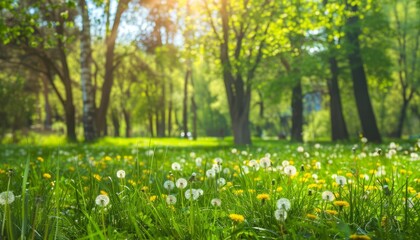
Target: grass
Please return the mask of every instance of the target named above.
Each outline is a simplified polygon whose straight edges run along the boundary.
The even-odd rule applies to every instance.
[[[198,141],[175,139],[122,139],[106,138],[92,145],[72,144],[59,144],[47,145],[43,140],[37,145],[0,145],[0,192],[12,193],[15,199],[0,205],[1,239],[132,239],[255,239],[259,238],[278,239],[415,239],[420,231],[420,198],[419,151],[417,143],[402,142],[394,146],[358,143],[356,148],[351,144],[292,144],[285,142],[256,140],[253,147],[233,148],[230,139],[221,140],[209,138]],[[287,199],[291,205],[277,203],[279,199]],[[328,190],[333,195],[326,198]]]

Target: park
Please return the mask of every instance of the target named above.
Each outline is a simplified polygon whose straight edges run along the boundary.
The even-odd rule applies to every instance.
[[[417,239],[420,227],[420,1],[414,0],[145,0],[0,0],[0,239],[301,239]]]

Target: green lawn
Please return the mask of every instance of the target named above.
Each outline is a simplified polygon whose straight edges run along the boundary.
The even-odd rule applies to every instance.
[[[94,144],[65,144],[60,139],[39,139],[38,144],[0,145],[0,207],[1,235],[7,239],[108,239],[154,239],[159,238],[192,239],[252,239],[256,238],[283,239],[414,239],[420,231],[419,213],[420,209],[420,164],[418,143],[401,142],[395,145],[353,144],[310,143],[301,145],[280,141],[255,140],[253,146],[234,148],[231,139],[206,138],[195,141],[180,139],[124,139],[106,138]]]

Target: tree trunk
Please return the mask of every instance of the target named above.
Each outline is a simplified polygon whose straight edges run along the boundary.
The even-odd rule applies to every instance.
[[[191,77],[191,85],[193,89],[193,91],[191,95],[191,103],[192,121],[192,136],[193,140],[197,140],[197,106],[195,100],[195,95],[194,82],[192,76]]]
[[[117,110],[113,109],[112,108],[111,115],[112,122],[114,129],[114,137],[119,137],[120,135],[120,123]]]
[[[188,138],[187,134],[188,132],[188,78],[189,80],[191,73],[191,71],[188,67],[184,80],[184,91],[183,106],[183,110],[182,114],[183,118],[183,126],[184,138]]]
[[[408,107],[408,103],[410,103],[406,100],[404,100],[402,105],[400,114],[396,131],[394,135],[394,137],[399,138],[401,138],[403,129],[403,125],[406,117],[406,112]]]
[[[161,84],[161,95],[159,101],[159,106],[157,114],[159,115],[160,113],[159,123],[158,121],[159,126],[159,130],[157,133],[158,137],[165,137],[166,127],[166,121],[165,123],[166,117],[166,107],[165,105],[166,93],[165,78],[163,77],[160,86]]]
[[[106,45],[105,68],[105,73],[104,82],[102,86],[102,93],[101,97],[100,104],[97,114],[97,130],[99,135],[103,137],[105,130],[105,121],[109,104],[110,98],[110,94],[112,89],[114,78],[113,79],[114,65],[114,52],[118,30],[120,23],[121,17],[124,12],[127,8],[129,0],[120,0],[118,2],[117,11],[115,16],[113,25],[111,31],[106,37],[105,41]]]
[[[73,102],[72,84],[70,74],[66,53],[65,45],[62,39],[58,37],[57,43],[59,58],[62,68],[62,74],[60,74],[61,79],[64,86],[65,94],[66,98],[64,102],[65,118],[67,130],[67,139],[72,142],[78,141],[77,140],[75,128],[76,123],[75,116],[75,108]],[[64,22],[62,19],[57,26],[56,31],[59,35],[64,36]]]
[[[171,80],[169,83],[169,95],[168,112],[168,124],[167,122],[168,130],[168,136],[170,137],[172,133],[172,120],[173,102],[172,98],[173,92],[173,84]]]
[[[80,52],[81,75],[82,96],[83,102],[83,123],[84,135],[85,141],[90,142],[94,141],[96,139],[95,114],[94,98],[92,83],[91,65],[92,59],[90,27],[90,21],[87,6],[85,0],[79,0],[79,10],[81,14],[82,18],[82,27],[80,47],[81,53]]]
[[[64,107],[65,113],[65,120],[67,131],[67,137],[68,141],[72,142],[76,142],[77,140],[75,129],[75,108],[72,102],[68,101],[67,100]]]
[[[126,138],[130,138],[131,136],[132,129],[131,128],[131,116],[130,112],[128,112],[124,107],[123,109],[123,114],[126,127],[125,128],[125,134]]]
[[[381,137],[377,126],[374,112],[372,107],[368,90],[367,81],[360,48],[359,38],[360,32],[359,19],[357,15],[349,17],[346,23],[347,30],[346,35],[348,41],[352,49],[348,53],[348,58],[352,77],[354,94],[355,96],[357,108],[363,131],[363,135],[372,142],[381,142]],[[353,6],[348,6],[352,12],[357,13],[358,9],[357,5]]]
[[[44,125],[44,129],[47,130],[51,130],[52,124],[52,111],[49,99],[49,94],[48,81],[45,77],[41,77],[43,85],[43,89],[44,105],[45,116]]]
[[[328,89],[330,97],[330,110],[331,132],[333,141],[342,140],[348,140],[348,133],[344,117],[343,115],[342,106],[338,81],[339,70],[337,61],[335,57],[329,57],[329,63],[331,75],[331,78],[327,80]]]
[[[292,92],[292,105],[291,103],[292,111],[292,120],[291,139],[293,141],[302,142],[303,140],[302,131],[303,133],[303,103],[302,90],[301,81],[299,80],[297,84],[293,87]]]

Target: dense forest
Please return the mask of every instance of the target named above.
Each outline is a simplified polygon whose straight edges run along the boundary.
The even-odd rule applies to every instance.
[[[201,136],[233,137],[235,144],[250,144],[252,137],[289,139],[293,141],[329,140],[347,140],[365,136],[369,141],[380,142],[385,138],[417,138],[420,133],[420,0],[155,0],[0,0],[0,141],[16,141],[29,134],[65,134],[69,141],[93,141],[104,136],[138,137],[182,137],[194,139]]]

